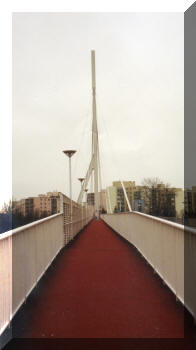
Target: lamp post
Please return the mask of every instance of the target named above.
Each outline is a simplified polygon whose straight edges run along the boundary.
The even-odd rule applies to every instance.
[[[79,182],[80,180],[81,185],[81,189],[82,189],[82,185],[85,178],[78,178]],[[83,204],[81,203],[82,217],[82,227],[83,225]]]
[[[82,184],[85,178],[78,178],[78,179],[81,183],[81,187],[82,189]]]
[[[85,189],[86,195],[86,225],[87,223],[87,195],[88,189]]]
[[[73,212],[72,207],[72,187],[71,170],[71,158],[76,152],[76,150],[64,150],[63,153],[67,155],[69,158],[69,181],[70,197],[70,214],[71,230],[71,237],[72,235],[72,210]]]

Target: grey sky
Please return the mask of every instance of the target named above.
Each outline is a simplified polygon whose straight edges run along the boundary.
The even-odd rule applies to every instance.
[[[73,158],[73,195],[76,200],[79,193],[80,185],[77,178],[85,175],[91,156],[91,73],[90,49],[96,49],[97,109],[103,184],[103,188],[118,179],[135,180],[139,185],[144,177],[157,176],[177,187],[183,187],[184,177],[184,125],[183,36],[183,13],[115,13],[107,14],[97,13],[93,14],[75,13],[18,13],[13,15],[13,195],[17,199],[57,189],[68,194],[68,160],[61,150],[72,148],[79,150]]]

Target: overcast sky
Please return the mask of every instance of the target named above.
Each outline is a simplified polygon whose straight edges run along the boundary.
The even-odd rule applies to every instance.
[[[97,110],[103,188],[109,185],[116,180],[135,180],[137,184],[141,184],[143,178],[156,176],[176,187],[183,187],[184,179],[184,119],[183,42],[184,36],[183,13],[107,13],[86,14],[82,13],[15,13],[13,17],[13,195],[16,199],[56,190],[69,194],[68,167],[68,158],[62,153],[63,149],[76,149],[77,152],[72,159],[73,179],[73,196],[76,200],[81,186],[76,178],[85,176],[91,157],[91,121],[92,117],[91,66],[90,49],[96,50]]]

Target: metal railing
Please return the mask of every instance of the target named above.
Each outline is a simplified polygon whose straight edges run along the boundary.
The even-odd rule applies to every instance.
[[[23,226],[0,235],[0,336],[11,321],[16,312],[25,301],[27,297],[45,272],[61,249],[73,239],[81,229],[87,225],[93,216],[93,208],[84,207],[83,209],[79,208],[72,222],[66,222],[65,217],[65,213],[59,213]]]
[[[94,207],[92,206],[84,205],[80,205],[77,209],[73,210],[73,222],[70,221],[70,216],[67,216],[65,210],[64,213],[64,229],[65,241],[65,245],[69,243],[77,234],[77,233],[81,230],[89,223],[92,218],[94,214]]]
[[[9,324],[11,319],[12,309],[12,236],[8,233],[7,232],[0,235],[0,334],[2,333]]]
[[[26,225],[0,235],[0,320],[0,335],[9,324],[12,318],[26,299],[29,294],[53,260],[63,246],[64,242],[63,225],[63,214],[59,213]]]
[[[196,320],[196,289],[195,285],[196,265],[196,230],[176,223],[138,212],[132,212],[130,213],[108,214],[104,214],[100,217],[113,229],[128,241],[133,244],[163,280],[173,292],[179,300],[183,303]],[[186,289],[184,294],[184,267],[186,269],[185,280]],[[184,259],[184,252],[186,255],[186,259]]]

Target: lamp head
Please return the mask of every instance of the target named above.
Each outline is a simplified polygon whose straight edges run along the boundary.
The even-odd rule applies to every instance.
[[[64,150],[63,153],[66,154],[70,159],[76,152],[76,150]]]

